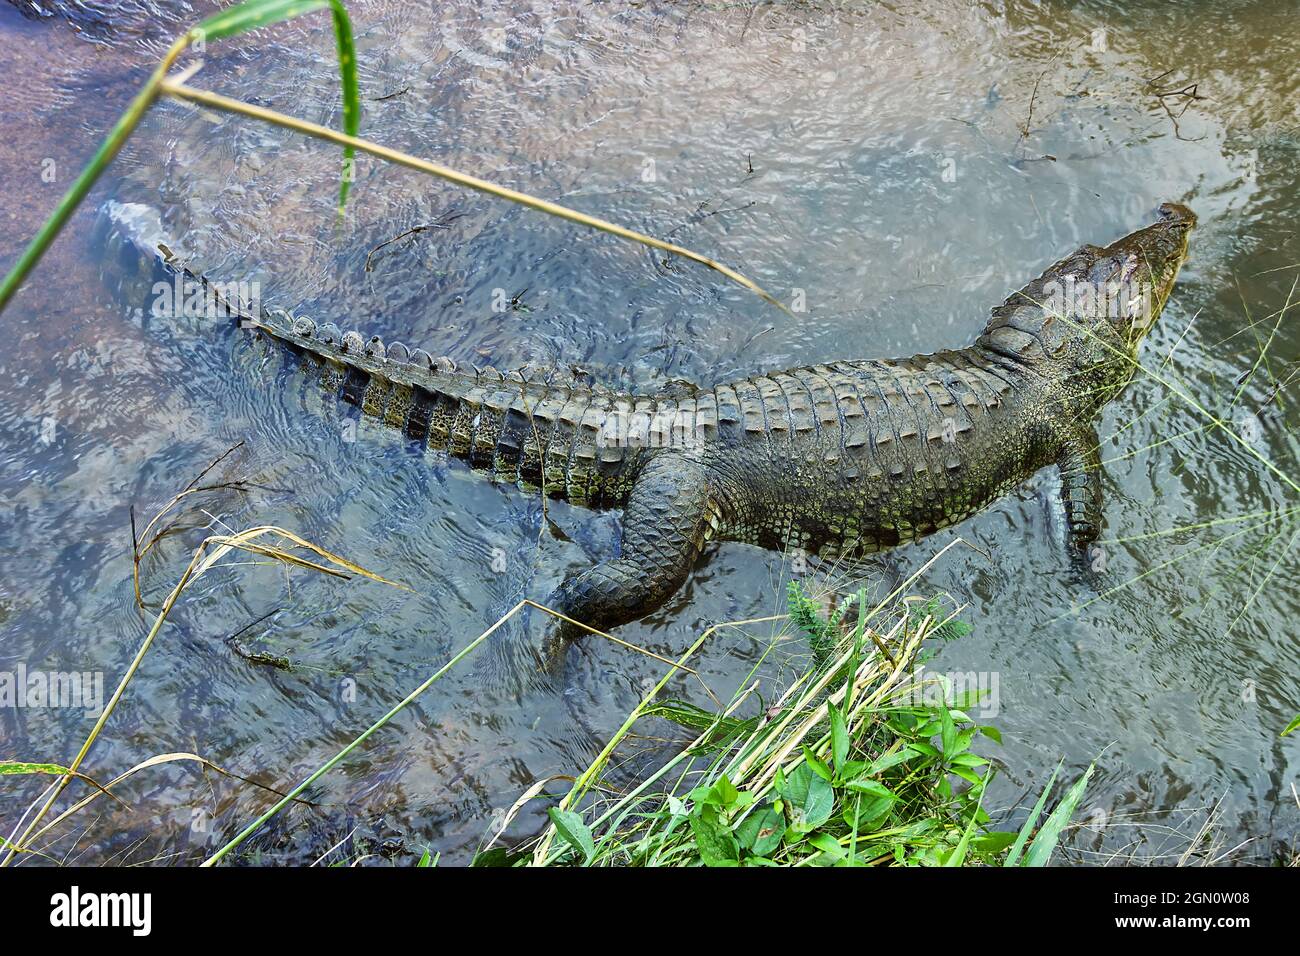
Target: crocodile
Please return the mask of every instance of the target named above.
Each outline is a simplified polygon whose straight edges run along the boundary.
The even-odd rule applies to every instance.
[[[1197,217],[1183,204],[1161,204],[1155,222],[1103,247],[1086,245],[1056,262],[995,308],[975,342],[963,348],[892,359],[829,362],[751,377],[702,390],[686,385],[644,395],[560,377],[553,371],[473,368],[400,344],[213,294],[224,316],[287,347],[326,390],[432,452],[449,455],[505,483],[590,508],[623,510],[619,553],[565,578],[544,603],[562,617],[549,619],[540,654],[553,664],[568,643],[590,630],[606,631],[655,611],[682,586],[705,547],[715,540],[846,557],[889,549],[964,521],[1046,467],[1058,467],[1068,540],[1076,554],[1095,542],[1103,525],[1097,414],[1133,377],[1138,347],[1170,296]],[[213,284],[189,271],[152,229],[136,229],[132,241],[178,274],[212,292]]]

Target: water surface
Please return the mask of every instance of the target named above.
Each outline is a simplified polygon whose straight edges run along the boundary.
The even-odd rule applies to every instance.
[[[315,768],[523,595],[541,598],[569,571],[610,552],[618,517],[551,505],[560,535],[544,532],[540,503],[360,430],[276,359],[235,332],[149,323],[150,283],[94,239],[94,208],[110,197],[155,205],[178,242],[211,276],[260,282],[267,303],[479,364],[575,363],[610,385],[649,389],[675,378],[711,383],[791,365],[964,346],[1009,291],[1082,242],[1104,243],[1149,221],[1159,201],[1186,201],[1201,217],[1176,295],[1143,348],[1149,369],[1105,415],[1107,579],[1123,588],[1101,598],[1081,589],[1061,548],[1055,476],[1047,472],[975,519],[863,569],[870,576],[914,569],[960,534],[923,584],[964,604],[974,633],[939,649],[935,669],[997,674],[1005,772],[991,795],[1004,808],[1041,787],[1060,758],[1071,775],[1099,760],[1070,858],[1086,862],[1183,852],[1211,805],[1218,805],[1217,840],[1240,862],[1290,858],[1300,817],[1291,794],[1300,745],[1277,736],[1300,706],[1293,521],[1271,516],[1296,496],[1259,458],[1296,472],[1291,394],[1300,333],[1285,307],[1300,264],[1297,39],[1290,4],[908,3],[833,5],[412,3],[354,2],[366,137],[694,248],[738,268],[786,301],[806,301],[797,323],[702,269],[363,157],[344,223],[333,218],[339,151],[291,133],[169,103],[157,107],[4,317],[0,373],[0,669],[102,670],[111,689],[150,623],[132,604],[130,506],[148,516],[233,443],[244,442],[228,475],[251,476],[257,488],[205,497],[143,568],[147,597],[161,598],[209,526],[284,525],[414,590],[237,566],[204,577],[153,648],[87,766],[105,776],[161,751],[194,751],[238,773],[284,785]],[[524,692],[501,677],[490,652],[465,664],[314,790],[320,812],[292,811],[254,843],[262,859],[305,863],[350,833],[467,858],[494,818],[537,778],[582,770],[662,666],[607,643],[585,643],[562,689]],[[37,22],[0,9],[3,210],[0,257],[10,263],[191,9],[105,4]],[[105,807],[49,850],[92,861],[197,860],[265,806],[264,797],[220,777],[167,767],[137,777],[128,809]],[[194,83],[324,124],[340,123],[332,34],[323,16],[209,49]],[[662,655],[679,654],[707,624],[779,611],[788,562],[779,555],[724,543],[664,608],[619,634]],[[69,760],[91,725],[80,711],[0,711],[3,756]],[[744,681],[771,629],[722,633],[699,656],[700,675],[723,698]],[[225,638],[260,619],[241,642],[294,662],[285,672],[241,658]],[[0,820],[13,821],[36,794],[19,786],[0,793]],[[1171,383],[1245,438],[1253,454],[1168,389]],[[707,706],[700,684],[684,677],[671,692]],[[800,653],[788,646],[764,672],[776,674]],[[525,814],[510,831],[526,836],[540,821]]]

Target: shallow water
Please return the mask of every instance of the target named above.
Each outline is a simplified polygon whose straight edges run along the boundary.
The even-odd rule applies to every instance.
[[[161,751],[194,751],[237,773],[284,785],[314,769],[522,596],[543,597],[563,575],[613,547],[618,517],[551,505],[561,536],[544,533],[540,504],[363,430],[356,437],[292,370],[233,331],[146,323],[150,285],[93,238],[94,207],[111,197],[156,205],[177,242],[213,277],[261,282],[263,301],[480,364],[577,363],[608,384],[646,388],[679,377],[705,384],[790,365],[963,346],[1009,291],[1082,242],[1104,243],[1149,221],[1159,201],[1186,201],[1201,217],[1176,294],[1143,349],[1149,369],[1105,414],[1107,580],[1124,587],[1101,598],[1080,589],[1061,550],[1055,476],[1046,473],[976,518],[864,569],[881,579],[918,567],[960,534],[924,581],[963,604],[974,632],[940,648],[932,670],[996,674],[1006,769],[990,797],[1005,808],[1040,788],[1062,757],[1070,776],[1099,761],[1068,858],[1085,862],[1182,852],[1215,804],[1217,839],[1236,861],[1267,862],[1293,854],[1300,816],[1292,796],[1300,743],[1277,735],[1300,707],[1293,522],[1270,516],[1296,496],[1259,458],[1296,473],[1292,396],[1300,333],[1285,306],[1300,263],[1300,82],[1291,4],[895,3],[843,9],[829,6],[352,2],[365,106],[363,136],[697,249],[737,268],[785,300],[807,299],[798,323],[702,269],[363,157],[344,224],[333,221],[339,151],[282,131],[168,103],[155,109],[4,318],[0,368],[0,669],[103,671],[110,691],[149,626],[132,604],[130,507],[147,517],[227,447],[244,441],[230,476],[252,475],[256,489],[208,495],[143,567],[147,597],[161,599],[209,525],[281,524],[414,590],[243,566],[208,574],[176,609],[86,766],[103,777]],[[583,769],[662,665],[594,639],[584,644],[562,689],[524,691],[502,679],[489,649],[454,672],[316,788],[319,812],[292,811],[250,844],[266,860],[308,862],[353,831],[466,860],[497,816],[535,779]],[[100,4],[108,24],[0,13],[0,77],[4,77],[0,258],[10,263],[189,12],[163,4],[161,28],[137,5]],[[267,804],[246,786],[172,766],[137,776],[129,809],[105,807],[49,850],[88,861],[197,860]],[[332,35],[316,16],[211,50],[194,83],[322,123],[340,123]],[[782,556],[724,543],[667,606],[619,635],[663,655],[679,654],[708,623],[773,614],[790,569]],[[92,723],[79,710],[0,710],[0,756],[69,760]],[[716,637],[697,660],[702,678],[724,699],[743,682],[772,632],[761,627]],[[271,613],[239,641],[295,663],[284,672],[243,659],[224,638]],[[1260,458],[1227,438],[1165,384],[1172,383],[1237,430]],[[13,821],[37,794],[32,783],[0,792],[0,821]],[[671,692],[707,706],[700,684],[683,677]],[[422,232],[366,258],[378,244],[422,224]],[[776,673],[799,652],[788,646],[764,673]],[[526,814],[509,831],[523,837],[539,824]],[[500,293],[523,306],[494,312]]]

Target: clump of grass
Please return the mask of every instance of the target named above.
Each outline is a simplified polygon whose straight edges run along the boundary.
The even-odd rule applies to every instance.
[[[914,670],[925,639],[962,632],[951,615],[941,615],[938,602],[901,599],[869,608],[862,591],[827,614],[797,583],[789,588],[790,623],[812,651],[810,665],[770,704],[749,717],[740,717],[758,684],[751,684],[715,715],[675,700],[638,708],[640,716],[664,716],[699,733],[689,746],[629,792],[619,795],[598,786],[600,759],[579,780],[594,782],[589,795],[572,806],[573,795],[549,810],[550,826],[523,850],[488,849],[478,855],[474,865],[700,866],[1041,865],[1047,862],[1083,794],[1091,766],[1040,825],[1056,773],[1019,831],[992,830],[983,799],[994,774],[991,763],[974,749],[982,741],[1001,742],[997,728],[979,724],[965,711],[977,702],[923,691]],[[540,785],[524,795],[514,809],[540,794]],[[846,624],[849,609],[856,609],[856,624]]]

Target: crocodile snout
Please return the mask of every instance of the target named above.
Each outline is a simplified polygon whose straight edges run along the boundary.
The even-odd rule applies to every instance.
[[[1163,222],[1184,224],[1189,229],[1195,226],[1197,222],[1197,216],[1189,207],[1180,203],[1167,202],[1161,204],[1158,208],[1158,216]]]

